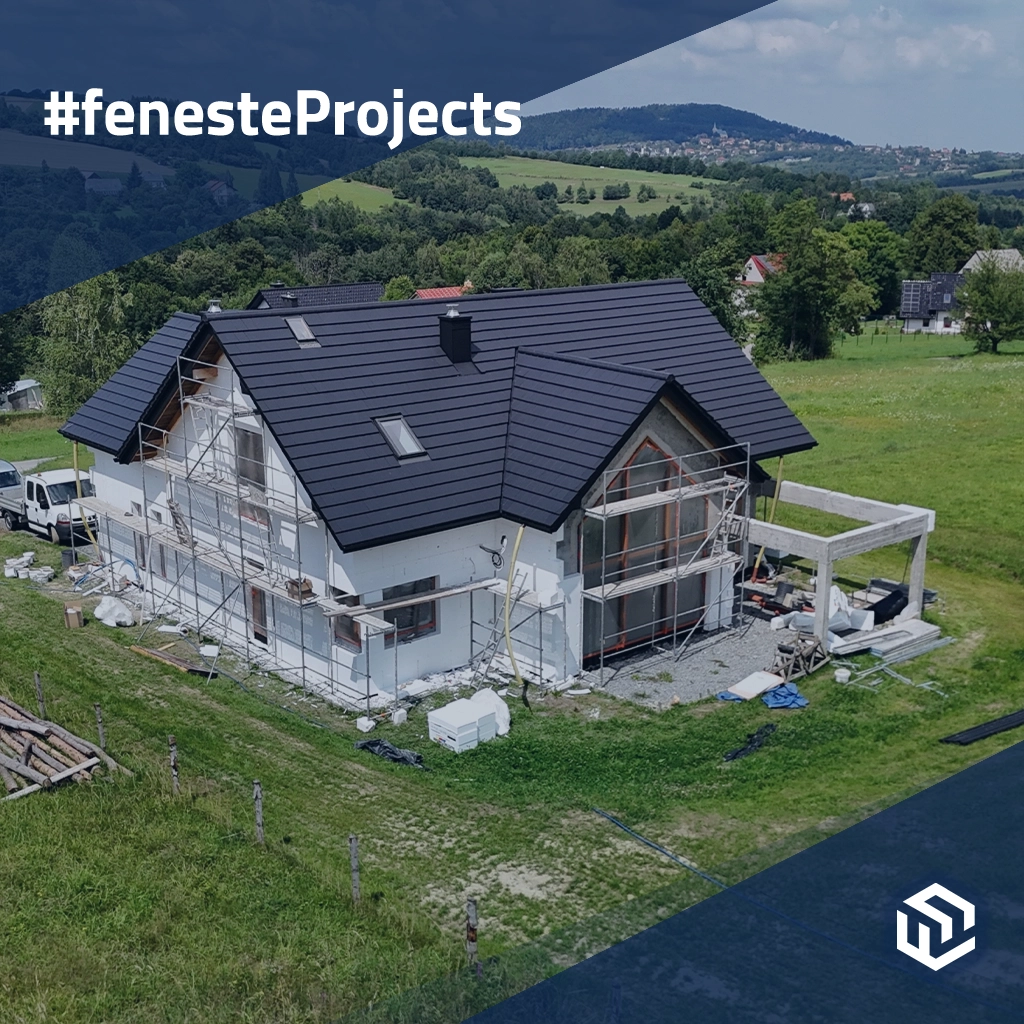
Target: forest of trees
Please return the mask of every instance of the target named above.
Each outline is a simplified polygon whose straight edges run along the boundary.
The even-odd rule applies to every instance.
[[[306,207],[299,196],[220,226],[0,317],[0,385],[27,371],[42,378],[52,410],[69,413],[175,310],[202,311],[212,297],[228,308],[245,306],[258,288],[276,279],[291,284],[374,280],[389,284],[387,297],[406,297],[412,287],[462,284],[468,279],[479,292],[501,287],[538,288],[672,277],[684,277],[738,342],[755,341],[759,358],[824,358],[842,330],[857,330],[861,317],[895,313],[903,276],[957,268],[978,248],[1023,245],[1024,229],[1013,218],[1003,227],[983,222],[984,207],[957,193],[941,193],[929,185],[908,186],[875,196],[877,218],[852,220],[836,204],[834,179],[774,172],[770,178],[712,188],[705,203],[632,217],[623,210],[581,216],[580,208],[561,206],[555,185],[501,187],[487,167],[466,168],[445,147],[428,146],[393,157],[360,175],[411,200],[369,214],[337,200]],[[743,317],[734,299],[736,275],[751,253],[784,253],[785,271],[757,290],[756,317]]]

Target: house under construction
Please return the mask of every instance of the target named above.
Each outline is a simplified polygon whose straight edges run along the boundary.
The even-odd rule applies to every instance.
[[[811,447],[815,441],[683,281],[667,281],[542,291],[507,291],[459,298],[458,307],[422,300],[319,306],[297,306],[175,316],[68,421],[61,433],[93,449],[95,496],[82,501],[100,517],[98,540],[106,558],[125,561],[153,611],[176,617],[259,663],[347,704],[393,695],[407,681],[469,665],[481,678],[496,660],[512,655],[525,677],[555,685],[640,645],[676,650],[696,634],[727,629],[737,621],[739,576],[761,544],[818,558],[826,582],[833,558],[909,538],[915,541],[913,586],[923,586],[924,542],[932,523],[924,510],[888,505],[789,485],[783,499],[832,509],[873,523],[859,537],[819,538],[756,521],[753,503],[770,482],[758,462]]]

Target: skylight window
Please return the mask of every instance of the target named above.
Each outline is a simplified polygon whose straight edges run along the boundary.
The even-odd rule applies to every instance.
[[[406,422],[402,415],[379,418],[374,421],[398,458],[402,459],[426,454],[425,450]]]
[[[301,348],[320,347],[319,343],[311,328],[302,316],[293,316],[284,318],[295,339]]]

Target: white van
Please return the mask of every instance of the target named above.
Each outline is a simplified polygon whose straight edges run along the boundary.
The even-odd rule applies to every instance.
[[[96,528],[96,515],[84,509],[76,501],[78,493],[74,470],[52,470],[22,476],[11,463],[0,460],[0,513],[7,528],[12,530],[22,526],[47,537],[55,543],[66,543],[70,541],[73,522],[77,537],[83,534],[82,519],[83,513],[91,530]],[[95,494],[88,472],[80,472],[82,496],[87,497]]]

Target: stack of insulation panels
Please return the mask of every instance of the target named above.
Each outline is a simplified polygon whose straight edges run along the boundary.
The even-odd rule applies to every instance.
[[[480,703],[463,698],[427,713],[429,738],[457,753],[475,748],[479,743],[493,739],[497,734],[496,714]]]

